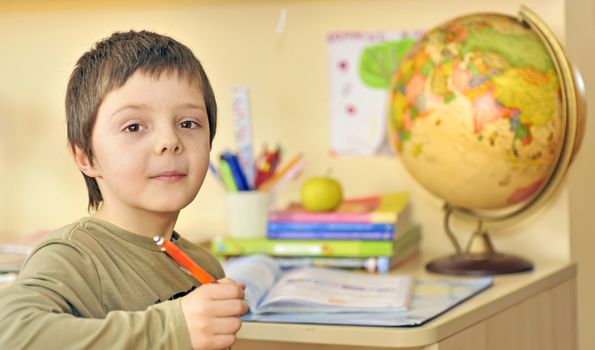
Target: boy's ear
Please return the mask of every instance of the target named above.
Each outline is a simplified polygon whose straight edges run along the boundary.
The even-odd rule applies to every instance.
[[[81,148],[76,145],[72,145],[72,152],[73,158],[79,169],[82,172],[89,177],[98,177],[99,173],[98,169],[90,162],[89,158],[85,152]]]

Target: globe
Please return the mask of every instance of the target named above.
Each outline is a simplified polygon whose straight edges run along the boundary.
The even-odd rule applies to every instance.
[[[559,186],[580,144],[584,127],[584,101],[581,82],[577,71],[573,70],[556,38],[543,22],[524,6],[517,17],[502,14],[480,13],[454,19],[427,32],[409,51],[402,61],[392,80],[388,121],[391,142],[408,171],[421,185],[445,202],[445,231],[455,246],[456,254],[427,266],[431,271],[458,274],[482,274],[505,273],[531,270],[532,264],[525,259],[495,252],[483,223],[507,220],[529,213],[546,201]],[[454,213],[477,219],[478,227],[466,250],[461,249],[449,226],[449,216]]]

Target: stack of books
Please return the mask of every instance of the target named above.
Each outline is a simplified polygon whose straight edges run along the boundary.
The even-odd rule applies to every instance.
[[[0,283],[13,281],[27,258],[33,250],[43,239],[46,235],[47,231],[41,230],[30,234],[4,241],[0,241]]]
[[[252,254],[265,254],[274,257],[283,269],[306,266],[331,267],[351,269],[361,269],[373,272],[387,272],[418,254],[421,237],[420,226],[410,224],[409,194],[405,192],[393,193],[345,200],[336,210],[328,212],[311,212],[305,210],[296,202],[281,210],[271,212],[269,216],[267,239],[239,239],[227,237],[216,237],[212,243],[211,248],[213,253],[223,259]]]

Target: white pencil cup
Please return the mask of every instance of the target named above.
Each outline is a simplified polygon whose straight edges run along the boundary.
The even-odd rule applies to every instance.
[[[241,191],[227,193],[227,198],[229,225],[229,236],[242,239],[266,238],[267,232],[268,215],[271,204],[271,196],[269,191]]]

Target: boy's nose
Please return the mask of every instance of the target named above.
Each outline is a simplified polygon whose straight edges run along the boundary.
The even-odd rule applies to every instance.
[[[159,154],[164,154],[169,152],[173,149],[173,153],[179,153],[180,147],[179,145],[169,145],[163,144],[158,147],[157,146],[156,152]]]
[[[155,152],[159,155],[168,153],[172,153],[177,154],[182,152],[183,147],[179,139],[175,133],[168,133],[168,135],[162,135],[158,142],[156,142],[155,147]]]

